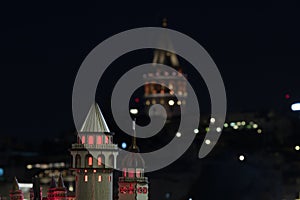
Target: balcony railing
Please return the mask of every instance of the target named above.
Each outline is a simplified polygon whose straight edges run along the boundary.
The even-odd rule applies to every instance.
[[[84,148],[89,149],[118,149],[118,146],[115,144],[72,144],[72,148],[75,149],[80,149]]]

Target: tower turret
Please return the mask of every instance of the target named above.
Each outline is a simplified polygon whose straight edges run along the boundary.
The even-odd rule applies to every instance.
[[[113,144],[113,133],[111,133],[108,127],[97,103],[94,103],[90,109],[81,129],[79,133],[78,143],[72,145],[71,153],[73,160],[72,168],[76,171],[76,200],[95,200],[99,199],[104,200],[112,200],[113,196],[113,170],[116,166],[116,158],[118,154],[118,149],[117,145]]]
[[[47,193],[47,200],[66,200],[67,198],[67,190],[65,186],[64,185],[63,179],[61,173],[58,179],[58,180],[57,184],[53,175],[50,184],[50,186]]]
[[[18,178],[14,177],[12,188],[12,190],[10,192],[10,199],[13,200],[23,200],[24,198],[23,192],[20,190],[17,179]]]
[[[143,159],[139,153],[139,149],[136,143],[135,121],[134,120],[133,125],[134,136],[133,138],[132,145],[128,148],[131,153],[126,156],[122,162],[122,177],[119,178],[119,200],[147,200],[148,198],[148,178],[144,176],[144,173],[145,163]]]

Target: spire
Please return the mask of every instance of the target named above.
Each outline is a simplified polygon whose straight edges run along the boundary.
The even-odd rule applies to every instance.
[[[41,192],[41,190],[38,176],[36,176],[32,178],[33,188],[32,187],[33,191],[33,194],[34,200],[40,200],[42,195]]]
[[[63,179],[61,172],[58,180],[58,182],[57,187],[60,188],[65,188],[65,186],[63,180]]]
[[[136,139],[136,119],[134,119],[133,122],[133,132],[134,134],[132,140],[132,145],[129,147],[129,151],[133,152],[137,152],[135,153],[139,152],[139,147],[137,146]]]
[[[14,177],[12,188],[13,193],[14,192],[20,190],[19,188],[18,181],[16,177]]]
[[[100,109],[97,103],[95,101],[91,107],[85,120],[81,129],[81,132],[110,132],[109,128],[108,127]]]
[[[50,186],[50,188],[57,188],[57,186],[54,176],[52,176]]]
[[[162,27],[166,28],[167,26],[167,18],[164,18],[162,22]]]

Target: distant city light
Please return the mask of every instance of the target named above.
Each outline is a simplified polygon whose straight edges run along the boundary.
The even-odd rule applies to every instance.
[[[285,94],[285,98],[288,99],[290,99],[290,94]]]
[[[32,169],[33,167],[33,166],[29,164],[28,166],[27,164],[27,169]]]
[[[259,129],[258,128],[257,133],[261,134],[259,133],[262,133],[262,131],[263,130]]]
[[[135,98],[135,102],[138,103],[139,103],[140,99],[139,98]]]
[[[224,127],[227,128],[228,127],[228,123],[224,123]]]
[[[4,174],[4,169],[2,168],[0,168],[0,176],[3,176]]]
[[[181,101],[177,101],[177,105],[181,105]]]
[[[211,130],[209,129],[211,128],[207,127],[205,128],[206,132],[209,132]]]
[[[196,134],[199,133],[199,129],[194,129],[194,133]]]
[[[169,194],[171,193],[166,193],[165,196],[166,199],[169,199],[171,195]]]
[[[230,125],[232,127],[236,126],[235,125],[235,122],[231,122]]]
[[[219,127],[217,127],[216,130],[217,132],[221,132],[223,130]]]
[[[192,200],[192,198],[189,198],[189,200]]]
[[[293,111],[300,111],[300,103],[295,103],[291,105],[292,112]]]
[[[209,145],[210,143],[211,145],[211,141],[208,139],[206,139],[205,142],[205,144]]]
[[[253,124],[253,128],[255,129],[259,127],[258,126],[257,124]]]
[[[121,145],[121,146],[124,150],[127,146],[127,143],[125,142],[124,141]]]
[[[73,185],[70,185],[69,187],[69,191],[73,192],[74,190],[74,189]]]
[[[175,100],[169,100],[168,103],[170,106],[173,106],[175,102],[173,101]]]
[[[210,120],[211,123],[214,123],[216,121],[215,118],[212,117]]]
[[[245,160],[245,156],[244,155],[240,155],[239,158],[240,161],[244,161]]]
[[[176,137],[179,137],[177,138],[181,137],[181,133],[179,132],[177,132],[176,135]]]
[[[238,127],[239,126],[235,125],[234,124],[233,129],[237,130],[235,129],[238,129]]]
[[[138,109],[130,109],[130,113],[133,114],[138,114]]]
[[[300,146],[296,145],[298,146],[295,146],[295,150],[298,151],[300,150]]]
[[[244,126],[247,124],[245,123],[247,122],[243,121],[240,123]]]

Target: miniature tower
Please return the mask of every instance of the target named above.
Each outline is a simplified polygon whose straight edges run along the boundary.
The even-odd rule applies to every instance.
[[[72,145],[71,154],[73,158],[73,164],[72,168],[76,171],[76,200],[112,200],[113,196],[113,170],[116,166],[116,158],[118,154],[118,149],[117,145],[113,144],[113,133],[111,133],[106,123],[98,105],[95,102],[90,109],[82,127],[79,133],[79,138],[78,143]]]
[[[15,176],[13,183],[12,190],[10,192],[10,199],[13,200],[23,200],[24,198],[23,192],[19,189],[18,181],[17,180]]]
[[[183,72],[178,59],[175,53],[163,50],[157,49],[154,51],[153,64],[153,71],[143,75],[145,83],[144,90],[144,95],[146,111],[149,110],[150,106],[154,104],[159,104],[163,105],[166,110],[168,116],[173,117],[180,115],[180,105],[184,109],[186,103],[187,91],[186,87],[186,82],[182,80],[182,76],[187,76]],[[168,35],[164,34],[159,42],[164,46],[173,49],[172,43]],[[163,64],[171,67],[177,71],[171,73],[161,70],[158,64]],[[151,116],[162,116],[163,114],[161,110],[157,110],[153,109],[149,114]],[[164,18],[162,26],[167,28],[167,20]]]
[[[53,176],[51,182],[51,183],[47,193],[47,200],[66,200],[67,198],[67,190],[65,186],[64,185],[63,179],[61,173],[58,180],[58,182],[57,184]]]
[[[127,155],[122,162],[123,171],[122,175],[123,176],[119,178],[119,200],[148,200],[148,178],[144,176],[144,170],[145,164],[143,159],[139,153],[139,149],[136,143],[135,121],[134,123],[133,121],[133,125],[134,135],[132,144],[129,148],[129,152],[130,151],[133,153]]]

